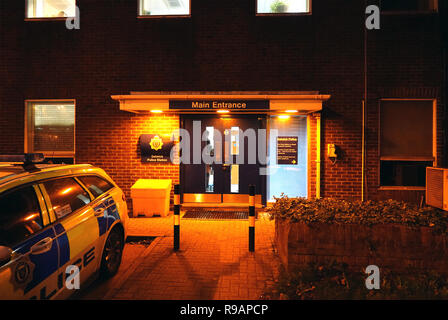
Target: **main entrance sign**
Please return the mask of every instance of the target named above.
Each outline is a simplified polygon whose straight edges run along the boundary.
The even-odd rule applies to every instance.
[[[222,109],[229,110],[268,110],[270,106],[269,100],[169,100],[169,109],[182,110],[218,110]]]

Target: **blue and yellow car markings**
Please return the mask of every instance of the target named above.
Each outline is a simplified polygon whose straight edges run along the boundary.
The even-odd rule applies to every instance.
[[[65,229],[61,223],[59,223],[54,226],[54,228],[57,236],[57,240],[59,248],[59,267],[61,267],[70,260],[70,245],[67,234]]]
[[[34,236],[12,249],[16,254],[28,255],[29,259],[34,266],[34,268],[31,281],[25,286],[24,291],[25,294],[35,287],[52,274],[58,270],[58,246],[55,240],[56,236],[55,232],[53,228],[49,228]],[[40,254],[31,254],[31,247],[47,237],[53,240],[50,250]],[[21,260],[19,257],[18,262]]]
[[[121,219],[115,202],[112,196],[107,197],[102,203],[94,207],[94,211],[96,212],[99,210],[104,209],[104,215],[97,217],[99,228],[99,236],[101,236],[109,230],[112,225],[115,221]]]

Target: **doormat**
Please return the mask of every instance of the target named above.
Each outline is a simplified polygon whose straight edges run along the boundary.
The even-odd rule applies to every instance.
[[[193,209],[185,209],[186,213],[182,217],[182,219],[187,219],[210,220],[248,220],[248,208],[241,209],[243,208],[226,209],[206,208],[195,208]],[[257,219],[257,212],[256,217]]]

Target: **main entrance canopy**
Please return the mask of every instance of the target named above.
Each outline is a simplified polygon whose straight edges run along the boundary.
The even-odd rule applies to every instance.
[[[302,92],[298,91],[256,92],[233,92],[132,92],[128,95],[113,95],[111,98],[120,102],[120,110],[136,113],[155,112],[190,113],[214,113],[222,111],[229,112],[260,113],[271,113],[276,114],[286,112],[292,112],[296,114],[306,114],[321,111],[323,102],[329,99],[331,95],[322,95],[315,91]]]
[[[183,150],[180,165],[180,180],[184,203],[200,202],[213,203],[240,203],[247,202],[249,185],[256,185],[256,202],[265,204],[282,193],[293,197],[314,195],[319,198],[320,188],[320,113],[323,102],[329,99],[330,95],[322,95],[317,92],[287,92],[132,92],[128,95],[113,95],[113,99],[119,101],[121,110],[139,114],[159,113],[170,114],[179,114],[180,128],[188,134],[189,139],[179,139],[186,144],[178,147]],[[310,190],[311,167],[315,168],[315,192]],[[315,133],[311,133],[311,118],[315,119]],[[311,135],[315,137],[316,145],[310,147]],[[312,159],[310,148],[315,149],[315,159]]]

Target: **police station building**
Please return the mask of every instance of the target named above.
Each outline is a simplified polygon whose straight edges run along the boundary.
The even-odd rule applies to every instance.
[[[443,4],[436,0],[403,1],[247,0],[2,0],[0,4],[0,153],[43,152],[51,162],[91,163],[104,169],[127,194],[130,207],[130,188],[139,179],[171,179],[173,184],[180,184],[183,204],[233,205],[247,202],[249,185],[256,185],[256,201],[259,206],[267,205],[283,193],[291,197],[329,197],[353,200],[392,199],[420,202],[425,193],[426,167],[446,167],[446,29]],[[380,8],[380,29],[366,29],[366,3]]]

